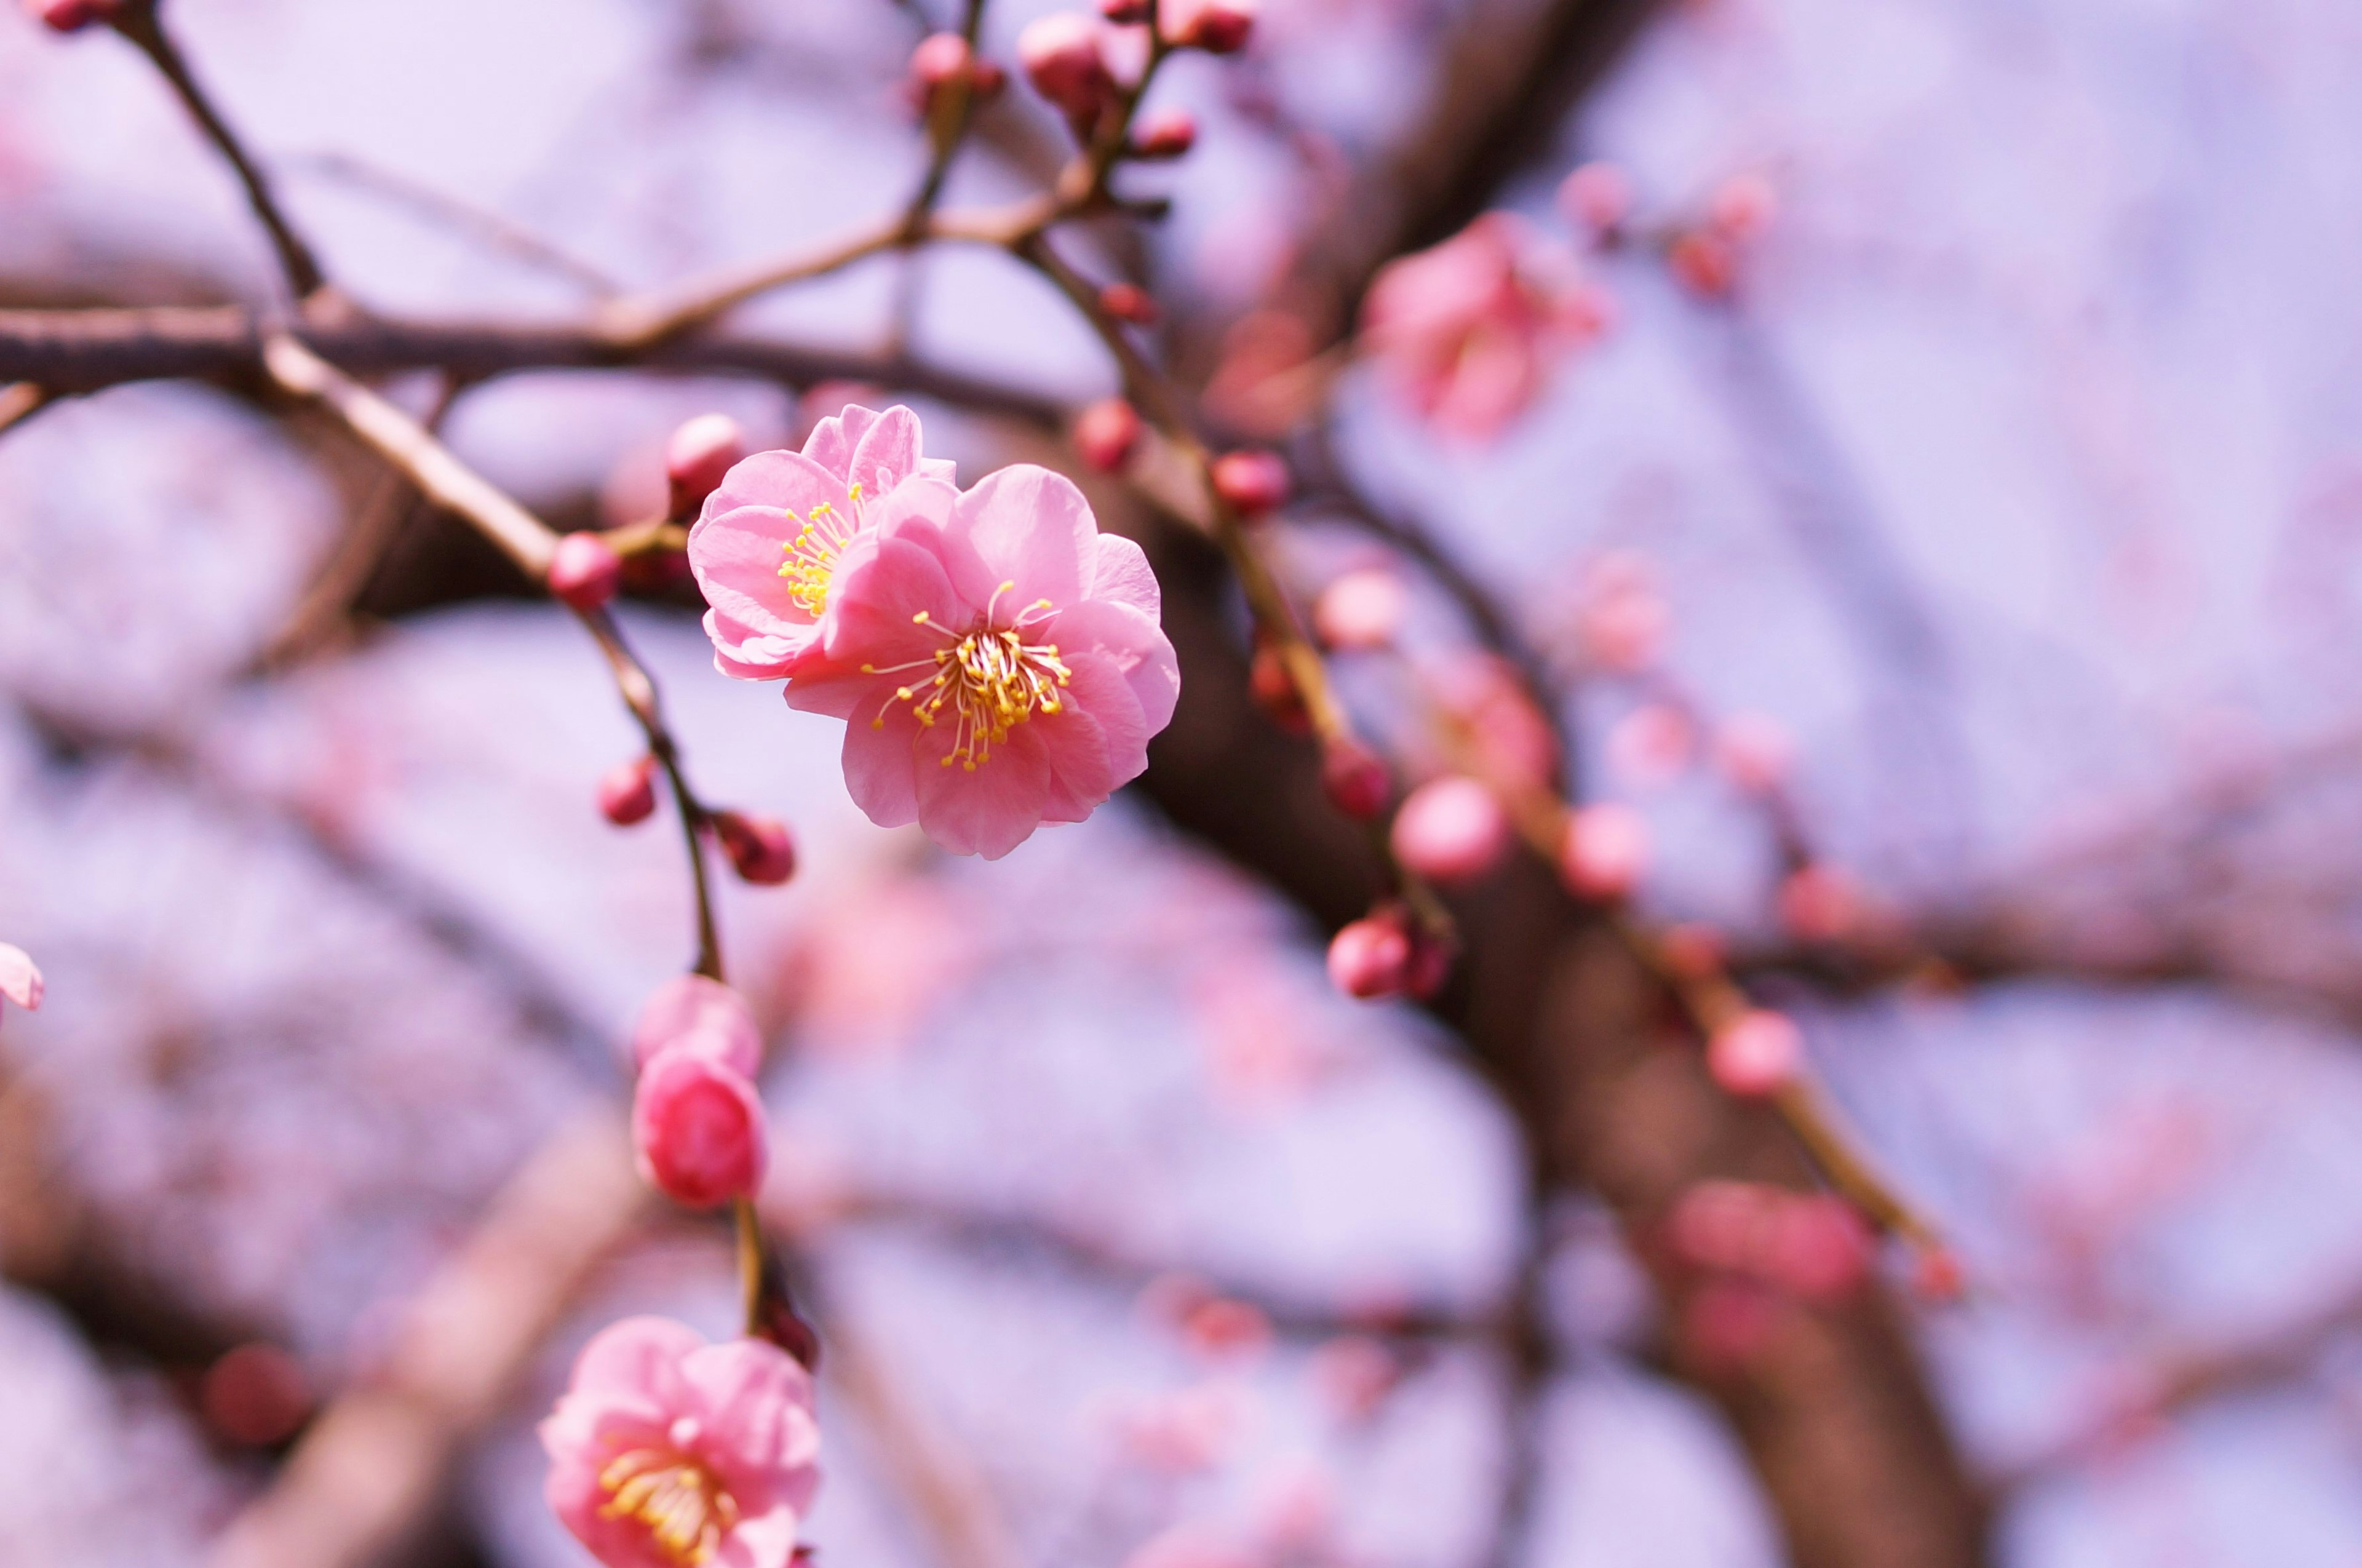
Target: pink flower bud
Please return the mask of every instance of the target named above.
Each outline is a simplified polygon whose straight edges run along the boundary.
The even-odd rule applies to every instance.
[[[1742,1280],[1714,1278],[1694,1292],[1682,1313],[1683,1337],[1694,1355],[1709,1367],[1726,1367],[1742,1364],[1760,1351],[1772,1335],[1777,1318],[1777,1302],[1762,1286]]]
[[[669,490],[669,517],[679,521],[692,516],[736,463],[745,456],[745,442],[739,425],[728,415],[717,413],[693,417],[676,429],[666,448],[666,469]]]
[[[766,816],[725,811],[714,813],[711,819],[714,833],[738,877],[752,885],[769,886],[783,884],[793,876],[797,858],[789,829],[778,820]]]
[[[1558,201],[1562,210],[1574,222],[1602,234],[1619,228],[1629,214],[1632,203],[1631,182],[1622,169],[1611,162],[1595,161],[1582,165],[1569,174],[1559,189]]]
[[[925,37],[914,49],[909,61],[910,77],[919,91],[922,102],[935,93],[968,76],[974,53],[966,39],[957,32],[939,31]]]
[[[1076,12],[1057,12],[1037,18],[1022,30],[1016,44],[1019,62],[1035,91],[1078,126],[1091,125],[1112,101],[1115,85],[1104,55],[1101,23]]]
[[[1802,1035],[1792,1021],[1777,1011],[1754,1008],[1717,1029],[1707,1045],[1707,1066],[1716,1083],[1731,1095],[1752,1098],[1769,1096],[1794,1080],[1803,1063]]]
[[[1165,0],[1163,21],[1168,39],[1177,47],[1199,49],[1213,54],[1228,54],[1243,48],[1252,34],[1255,19],[1254,0]]]
[[[1292,491],[1292,482],[1286,465],[1277,454],[1264,450],[1243,450],[1223,454],[1212,466],[1212,481],[1216,493],[1227,505],[1250,517],[1273,510],[1286,502]]]
[[[1137,25],[1148,21],[1153,7],[1149,0],[1099,0],[1098,8],[1101,16],[1109,22],[1123,26]]]
[[[1776,1211],[1763,1264],[1771,1281],[1805,1300],[1827,1304],[1842,1300],[1859,1288],[1869,1270],[1873,1239],[1867,1224],[1849,1203],[1830,1194],[1788,1196]]]
[[[1795,936],[1806,942],[1826,943],[1838,941],[1855,931],[1862,914],[1860,892],[1850,877],[1837,868],[1816,863],[1800,867],[1784,878],[1775,898],[1780,922]]]
[[[1463,776],[1445,776],[1419,786],[1405,800],[1392,824],[1390,841],[1396,858],[1417,874],[1448,885],[1473,880],[1497,866],[1509,841],[1507,817],[1491,790],[1476,779]]]
[[[622,560],[604,538],[594,533],[578,532],[566,535],[557,543],[548,569],[547,586],[551,594],[578,611],[590,612],[607,604],[617,592],[622,574]]]
[[[1381,568],[1368,568],[1346,573],[1330,582],[1316,600],[1312,614],[1314,628],[1324,643],[1336,649],[1372,650],[1390,644],[1398,631],[1409,601],[1407,589],[1396,572]]]
[[[1404,1369],[1399,1358],[1383,1342],[1359,1333],[1330,1339],[1313,1352],[1307,1369],[1314,1388],[1334,1417],[1348,1423],[1367,1420],[1399,1383]]]
[[[7,944],[0,944],[0,996],[29,1011],[39,1010],[46,988],[41,972],[24,950]]]
[[[1738,789],[1752,794],[1767,794],[1783,785],[1793,766],[1794,744],[1786,729],[1776,721],[1760,714],[1735,714],[1723,723],[1716,739],[1716,760],[1723,771]]]
[[[1264,1311],[1248,1303],[1217,1296],[1199,1302],[1183,1316],[1179,1327],[1184,1343],[1196,1353],[1212,1360],[1241,1361],[1255,1359],[1270,1348],[1274,1337],[1272,1323]]]
[[[1152,325],[1157,318],[1157,306],[1153,297],[1143,288],[1127,282],[1119,282],[1103,286],[1098,297],[1101,309],[1115,319],[1136,325]]]
[[[1129,460],[1142,433],[1142,422],[1131,404],[1121,397],[1109,397],[1093,403],[1082,410],[1074,422],[1071,436],[1078,454],[1088,466],[1099,471],[1112,473],[1121,469]]]
[[[1332,982],[1345,994],[1362,999],[1378,999],[1399,995],[1405,988],[1413,955],[1411,941],[1400,920],[1390,914],[1375,914],[1344,925],[1332,939],[1326,960]]]
[[[635,1027],[631,1048],[636,1069],[643,1070],[657,1056],[674,1049],[693,1049],[713,1056],[750,1080],[759,1069],[763,1040],[750,1008],[735,989],[704,976],[690,974],[675,977],[657,989],[646,1003]]]
[[[53,29],[63,34],[77,31],[94,23],[109,21],[121,10],[121,0],[25,0],[27,12]]]
[[[1708,230],[1693,230],[1675,238],[1666,251],[1666,260],[1677,282],[1695,295],[1713,301],[1728,297],[1735,290],[1738,280],[1738,254],[1731,240],[1723,235]]]
[[[1250,668],[1250,695],[1283,731],[1292,734],[1307,734],[1311,727],[1308,710],[1276,644],[1263,640],[1256,648]]]
[[[1659,946],[1665,965],[1678,977],[1692,980],[1705,979],[1720,972],[1727,957],[1727,941],[1717,929],[1703,922],[1686,921],[1665,929]]]
[[[1607,902],[1628,896],[1647,871],[1650,844],[1646,820],[1630,808],[1612,802],[1576,809],[1567,819],[1561,847],[1560,871],[1566,887],[1579,898]]]
[[[1135,125],[1131,149],[1133,157],[1149,160],[1167,160],[1181,157],[1193,149],[1198,129],[1194,116],[1186,109],[1167,108],[1142,116]]]
[[[1346,814],[1361,821],[1374,821],[1383,813],[1392,793],[1392,782],[1384,762],[1366,747],[1348,737],[1330,741],[1324,749],[1322,763],[1322,783],[1332,802]]]
[[[1700,1182],[1683,1191],[1669,1218],[1666,1234],[1675,1253],[1684,1261],[1699,1267],[1732,1271],[1749,1269],[1765,1253],[1771,1239],[1775,1211],[1782,1195],[1775,1189],[1755,1183],[1718,1179]]]
[[[768,1158],[762,1110],[752,1082],[720,1056],[695,1049],[676,1048],[661,1052],[642,1070],[635,1091],[632,1124],[639,1170],[646,1180],[677,1202],[690,1208],[711,1208],[738,1197],[752,1198],[759,1188]]]
[[[1778,196],[1769,181],[1757,172],[1733,176],[1719,185],[1707,201],[1707,220],[1714,228],[1733,241],[1744,242],[1760,237],[1777,216]]]
[[[657,766],[655,757],[646,756],[616,766],[602,777],[596,789],[599,811],[612,824],[627,827],[647,819],[657,808],[652,778]]]
[[[227,1351],[207,1368],[198,1385],[198,1408],[207,1426],[227,1441],[249,1447],[271,1447],[292,1436],[314,1410],[314,1394],[301,1363],[285,1349],[262,1342],[249,1342]]]
[[[1691,761],[1694,738],[1692,723],[1680,710],[1666,703],[1649,703],[1623,717],[1610,733],[1607,748],[1610,764],[1621,777],[1637,787],[1662,785],[1679,775]]]

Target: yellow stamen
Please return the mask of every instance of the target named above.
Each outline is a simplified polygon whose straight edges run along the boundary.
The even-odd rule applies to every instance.
[[[855,482],[847,491],[854,516],[849,524],[826,502],[814,506],[806,518],[799,520],[791,510],[787,516],[802,524],[798,534],[782,547],[788,558],[778,574],[788,580],[789,600],[815,620],[825,612],[837,558],[844,547],[865,525],[863,486]]]
[[[940,762],[946,768],[957,761],[967,772],[990,760],[991,747],[1037,713],[1056,714],[1064,710],[1063,691],[1072,678],[1054,644],[1027,642],[1021,625],[997,629],[989,624],[998,598],[1014,585],[1004,582],[988,606],[983,626],[957,637],[920,611],[912,623],[936,628],[948,640],[933,656],[884,668],[864,665],[864,673],[890,674],[911,669],[933,669],[931,679],[898,688],[872,720],[873,727],[883,728],[886,714],[897,702],[909,703],[921,726],[930,728],[947,716],[953,726],[951,747]],[[1052,608],[1048,601],[1041,601],[1028,611]]]
[[[722,1540],[738,1523],[739,1508],[714,1474],[701,1462],[665,1449],[635,1449],[621,1454],[601,1473],[599,1485],[611,1498],[599,1511],[603,1518],[633,1518],[648,1527],[653,1542],[668,1560],[682,1568],[699,1568],[712,1556]]]

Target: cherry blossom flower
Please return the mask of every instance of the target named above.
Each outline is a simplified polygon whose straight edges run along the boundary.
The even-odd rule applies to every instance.
[[[881,413],[849,403],[840,414],[819,421],[800,453],[777,450],[756,454],[734,465],[707,498],[687,545],[689,561],[710,606],[704,624],[722,672],[745,679],[768,679],[788,677],[817,645],[846,547],[879,522],[882,505],[904,481],[916,477],[948,482],[954,471],[950,461],[923,458],[919,420],[900,404]]]
[[[1170,721],[1179,687],[1177,659],[1159,625],[1160,592],[1140,547],[1120,536],[1100,535],[1087,500],[1067,479],[1030,464],[999,470],[965,493],[933,480],[911,480],[894,492],[889,514],[838,573],[822,649],[787,688],[791,706],[848,720],[843,759],[852,798],[880,826],[917,823],[941,847],[998,859],[1046,822],[1078,822],[1146,767],[1146,742]]]
[[[615,1323],[594,1337],[577,1362],[569,1389],[538,1430],[552,1462],[546,1496],[559,1519],[606,1568],[786,1568],[794,1556],[798,1529],[817,1487],[819,1436],[811,1376],[775,1345],[750,1338],[712,1345],[677,1321],[643,1316]]]
[[[1608,325],[1606,297],[1574,271],[1571,259],[1547,251],[1524,221],[1508,213],[1484,214],[1454,237],[1391,264],[1374,280],[1362,320],[1368,344],[1410,404],[1442,431],[1483,441],[1497,435],[1540,396],[1560,350],[1595,339]]]

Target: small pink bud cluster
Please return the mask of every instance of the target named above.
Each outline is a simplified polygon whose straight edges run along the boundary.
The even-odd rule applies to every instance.
[[[755,1196],[768,1163],[764,1118],[753,1080],[761,1056],[761,1037],[750,1010],[734,990],[703,976],[690,975],[669,982],[648,1001],[635,1028],[632,1047],[638,1072],[632,1121],[635,1150],[642,1176],[676,1201],[694,1209]]]
[[[1038,17],[1021,31],[1016,44],[1019,65],[1035,92],[1065,116],[1078,139],[1088,140],[1103,116],[1116,103],[1119,89],[1107,54],[1107,27],[1098,19],[1076,12],[1060,11]]]
[[[24,949],[0,943],[0,997],[28,1011],[39,1010],[46,988],[41,972]]]
[[[1409,594],[1400,576],[1386,568],[1363,568],[1341,575],[1323,589],[1314,604],[1313,624],[1322,642],[1331,648],[1345,651],[1369,651],[1388,646],[1396,638],[1407,611]]]
[[[1707,1066],[1716,1082],[1729,1094],[1744,1098],[1761,1098],[1772,1095],[1794,1080],[1804,1065],[1803,1035],[1794,1023],[1783,1013],[1764,1009],[1750,1009],[1716,1029],[1706,1043]]]
[[[933,111],[949,91],[963,83],[976,100],[988,100],[1006,87],[1006,73],[998,63],[978,57],[965,37],[955,32],[943,31],[929,35],[914,48],[910,62],[910,86],[914,104],[922,113]]]
[[[1333,937],[1326,959],[1331,981],[1347,995],[1365,1001],[1406,996],[1423,1000],[1435,997],[1450,975],[1451,955],[1441,943],[1419,926],[1402,905],[1389,902],[1341,928]]]
[[[1650,836],[1645,818],[1629,807],[1612,802],[1580,807],[1567,814],[1561,840],[1559,868],[1563,884],[1580,899],[1609,904],[1631,896],[1647,871],[1650,856]]]
[[[1210,480],[1220,500],[1242,515],[1251,519],[1275,510],[1288,500],[1294,485],[1286,463],[1277,454],[1264,450],[1243,450],[1226,453],[1213,462]]]
[[[1718,301],[1735,293],[1741,280],[1747,248],[1761,237],[1777,215],[1777,192],[1761,174],[1745,173],[1726,180],[1709,197],[1703,218],[1677,230],[1666,246],[1665,261],[1678,282],[1701,298]]]
[[[1109,397],[1087,405],[1076,416],[1070,435],[1078,454],[1088,466],[1100,472],[1112,473],[1121,470],[1134,453],[1142,433],[1142,422],[1133,406],[1122,397]]]
[[[1475,778],[1455,775],[1433,779],[1415,789],[1397,810],[1389,835],[1395,857],[1414,873],[1448,887],[1480,878],[1500,863],[1509,845],[1510,829],[1507,814],[1492,790]]]
[[[124,0],[24,0],[27,12],[50,28],[61,33],[72,33],[95,23],[111,22],[124,8]]]

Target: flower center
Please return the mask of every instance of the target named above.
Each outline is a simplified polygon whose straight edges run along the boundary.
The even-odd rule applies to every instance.
[[[598,1482],[611,1498],[599,1511],[604,1518],[632,1518],[646,1526],[658,1551],[679,1568],[699,1568],[712,1556],[722,1540],[738,1523],[739,1508],[714,1474],[701,1463],[669,1449],[643,1448],[625,1452],[608,1464]]]
[[[849,522],[825,502],[814,506],[807,516],[799,520],[790,509],[786,515],[801,524],[799,533],[782,546],[787,558],[778,575],[787,580],[789,601],[816,620],[824,613],[837,558],[846,544],[862,529],[864,503],[862,487],[857,481],[847,491],[854,516]]]
[[[952,747],[940,762],[946,768],[957,761],[967,772],[990,760],[991,745],[1005,741],[1012,729],[1038,713],[1055,714],[1065,707],[1062,691],[1072,678],[1054,644],[1027,642],[1024,621],[1053,605],[1049,600],[1038,601],[1006,629],[991,625],[999,595],[1015,586],[1005,581],[996,591],[978,628],[962,635],[936,624],[926,611],[916,613],[912,622],[941,633],[946,642],[929,657],[881,669],[865,663],[863,673],[887,674],[932,669],[931,678],[899,687],[873,720],[873,727],[883,727],[886,712],[897,702],[909,703],[922,726],[931,728],[946,718],[953,724]]]

